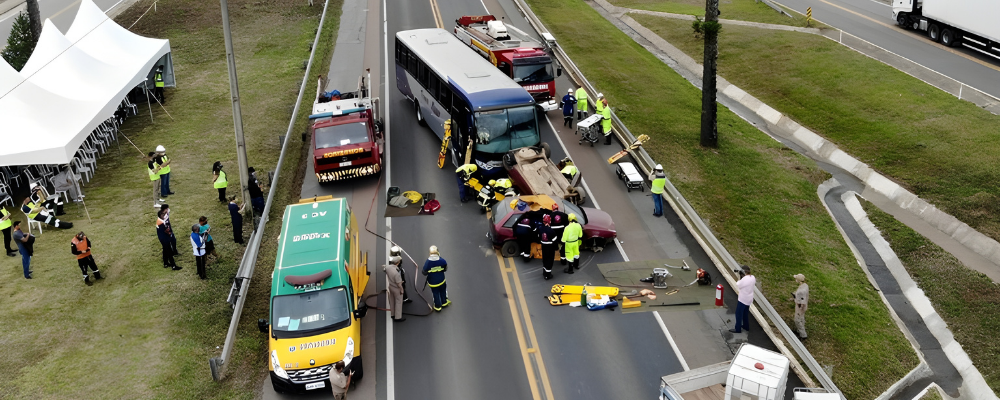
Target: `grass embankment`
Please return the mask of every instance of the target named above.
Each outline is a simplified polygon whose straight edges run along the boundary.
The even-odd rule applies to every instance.
[[[871,220],[890,244],[906,269],[930,300],[939,314],[948,325],[958,343],[963,347],[994,392],[1000,393],[1000,361],[996,356],[1000,351],[1000,344],[995,339],[996,332],[1000,330],[1000,288],[984,275],[964,267],[960,261],[940,247],[868,202],[862,203]]]
[[[751,0],[720,0],[719,7],[721,13],[720,18],[725,19],[805,27],[806,25],[805,17],[790,10],[785,10],[791,17],[782,14],[762,2]],[[607,0],[612,4],[620,7],[679,14],[684,14],[705,17],[705,0]],[[816,26],[817,22],[813,22],[812,26]]]
[[[211,378],[207,359],[220,353],[232,312],[224,300],[245,247],[233,244],[230,218],[211,185],[211,164],[221,159],[229,173],[230,193],[239,192],[228,81],[218,3],[189,0],[166,0],[144,16],[132,30],[138,34],[170,39],[179,88],[166,90],[170,117],[154,104],[152,124],[145,103],[140,106],[139,115],[127,121],[123,132],[145,152],[162,143],[172,158],[172,188],[177,194],[169,197],[183,270],[175,272],[162,268],[154,226],[152,191],[140,153],[122,138],[122,157],[115,147],[98,161],[97,175],[84,187],[92,222],[88,222],[82,206],[68,206],[65,219],[77,223],[69,232],[46,227],[35,243],[34,280],[22,279],[19,258],[4,258],[4,275],[0,283],[0,297],[5,298],[0,317],[7,323],[0,348],[0,369],[8,375],[0,389],[0,398],[167,398],[171,399],[254,398],[267,368],[264,362],[265,338],[256,332],[255,319],[266,310],[267,284],[278,223],[269,225],[253,285],[226,380],[217,384]],[[277,133],[285,131],[321,10],[293,0],[248,1],[231,0],[230,7],[250,165],[263,172],[275,167],[279,151]],[[209,264],[207,281],[198,280],[187,234],[200,215],[208,215],[220,258]],[[68,245],[73,233],[83,229],[93,241],[95,259],[106,279],[85,287]],[[298,195],[290,180],[283,181],[271,218],[280,218],[282,205]],[[294,177],[301,140],[292,134],[291,161],[285,164],[284,178]],[[141,2],[118,18],[119,25],[130,26],[151,3]],[[326,29],[335,33],[341,1],[334,0]],[[332,33],[327,35],[321,61],[329,59]]]
[[[663,63],[610,24],[586,4],[577,0],[528,0],[530,4],[591,82],[606,95],[615,111],[636,135],[647,134],[653,139],[644,147],[671,172],[671,179],[739,261],[755,267],[764,291],[779,311],[790,322],[793,310],[790,295],[795,285],[791,275],[802,272],[809,278],[813,294],[810,311],[808,347],[822,364],[835,365],[833,378],[850,398],[874,398],[918,364],[914,352],[888,314],[887,309],[869,283],[817,197],[816,186],[828,177],[815,164],[776,142],[721,106],[718,122],[720,143],[718,150],[699,147],[700,105],[701,93]]]
[[[837,145],[842,149],[931,203],[988,236],[1000,241],[1000,220],[994,217],[1000,213],[1000,169],[995,168],[1000,159],[1000,118],[893,68],[819,36],[793,32],[783,32],[727,25],[720,36],[719,75]],[[690,23],[634,14],[635,19],[697,60],[702,59],[702,41],[693,37]]]

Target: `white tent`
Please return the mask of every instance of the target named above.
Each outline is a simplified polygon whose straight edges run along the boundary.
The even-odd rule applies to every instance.
[[[15,71],[5,61],[0,61],[0,139],[4,144],[0,149],[0,165],[65,164],[70,162],[83,142],[99,125],[112,116],[127,93],[145,80],[154,66],[170,52],[169,41],[142,37],[126,30],[107,17],[91,0],[83,0],[73,23],[65,36],[47,19],[34,53],[20,72]]]

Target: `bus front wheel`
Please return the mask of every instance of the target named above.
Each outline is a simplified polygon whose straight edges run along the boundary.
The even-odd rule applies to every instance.
[[[419,102],[415,101],[414,104],[415,104],[416,116],[418,124],[422,126],[427,126],[427,121],[423,118],[421,108]]]

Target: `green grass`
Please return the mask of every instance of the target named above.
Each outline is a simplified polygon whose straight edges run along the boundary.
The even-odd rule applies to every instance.
[[[719,75],[837,145],[845,151],[934,205],[990,237],[1000,240],[1000,220],[994,217],[1000,212],[1000,187],[995,184],[1000,178],[1000,135],[1000,118],[884,64],[819,36],[793,32],[779,32],[746,27],[726,26],[720,38]],[[635,19],[697,60],[702,59],[702,43],[692,36],[688,23],[635,14]]]
[[[19,258],[5,258],[0,294],[5,300],[0,316],[6,322],[0,354],[0,369],[7,374],[0,398],[84,398],[255,399],[266,372],[266,338],[256,332],[255,319],[266,314],[268,280],[281,207],[298,195],[292,178],[281,182],[257,269],[225,381],[213,382],[207,360],[220,354],[232,312],[224,301],[244,248],[232,243],[230,217],[211,186],[211,164],[220,159],[233,177],[237,174],[231,107],[218,3],[184,0],[163,0],[132,29],[140,35],[170,39],[179,88],[167,90],[169,117],[156,105],[152,124],[144,103],[138,116],[128,120],[123,132],[145,152],[162,143],[172,158],[172,188],[178,194],[169,198],[183,271],[163,270],[154,227],[152,192],[139,152],[123,139],[120,157],[116,147],[99,159],[96,177],[84,187],[92,222],[87,221],[83,207],[69,205],[65,219],[77,223],[70,232],[46,228],[36,241],[35,280],[22,279]],[[284,133],[322,8],[291,0],[250,1],[232,0],[230,6],[250,164],[263,171],[274,169],[278,155],[278,132]],[[202,215],[208,215],[220,258],[208,266],[208,281],[198,281],[188,239],[183,232]],[[72,235],[81,229],[88,233],[94,243],[94,256],[106,278],[89,288],[82,283],[75,259],[66,248]],[[320,65],[329,58],[342,1],[331,1],[324,41],[316,56]],[[283,177],[294,178],[302,142],[293,135]],[[151,3],[141,2],[118,18],[119,23],[129,27]]]
[[[700,92],[670,68],[610,24],[584,2],[576,0],[528,0],[530,4],[591,82],[608,97],[611,106],[635,135],[646,134],[653,139],[644,146],[670,172],[672,180],[739,262],[753,266],[767,296],[790,324],[793,311],[790,294],[796,287],[791,275],[802,272],[808,277],[813,293],[809,319],[809,349],[822,364],[835,366],[833,379],[849,398],[874,398],[918,364],[917,358],[851,253],[817,197],[817,185],[828,177],[815,164],[770,138],[720,106],[718,150],[699,147]]]
[[[720,0],[719,7],[721,13],[720,18],[734,20],[806,27],[805,17],[790,10],[786,10],[792,17],[781,14],[762,2],[751,0]],[[679,14],[695,15],[704,18],[705,14],[705,0],[607,0],[612,4],[620,7]],[[814,21],[811,26],[817,26]]]
[[[940,394],[937,390],[938,389],[931,388],[922,396],[920,400],[942,400],[942,398]]]
[[[995,339],[996,332],[1000,330],[1000,286],[993,283],[987,276],[967,268],[951,254],[868,202],[861,202],[869,217],[892,247],[909,273],[927,296],[953,333],[955,338],[972,360],[994,392],[1000,393],[1000,361],[996,356],[1000,351],[1000,344]]]

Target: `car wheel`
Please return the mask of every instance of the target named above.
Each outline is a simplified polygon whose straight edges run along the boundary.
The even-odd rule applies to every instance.
[[[899,26],[905,29],[910,29],[910,27],[908,23],[908,19],[905,13],[899,13],[897,16],[897,22]]]
[[[944,29],[941,33],[941,43],[948,47],[953,47],[957,42],[957,35],[953,30],[949,29]]]
[[[541,147],[546,158],[551,158],[551,149],[548,143],[544,142],[541,142],[540,147]]]
[[[603,251],[604,247],[606,244],[606,240],[603,238],[591,238],[590,241],[591,245],[589,246],[591,250],[592,251],[596,253],[599,252]]]
[[[517,150],[512,150],[504,154],[503,159],[503,163],[505,167],[509,170],[510,169],[516,165],[516,159],[514,153]]]
[[[510,240],[503,243],[501,250],[501,255],[504,257],[513,257],[519,254],[519,247],[515,240]]]
[[[941,38],[940,37],[941,30],[939,26],[936,24],[932,24],[928,29],[928,35],[931,40],[935,42],[940,42]]]
[[[285,393],[283,389],[276,383],[272,380],[272,385],[273,389],[276,393],[281,394]]]
[[[361,381],[364,376],[364,371],[362,355],[361,357],[360,355],[353,358],[350,364],[350,368],[353,373],[351,380],[355,382]]]
[[[415,108],[416,112],[416,116],[418,124],[422,126],[427,126],[427,121],[423,118],[421,108],[418,101],[414,101]]]

